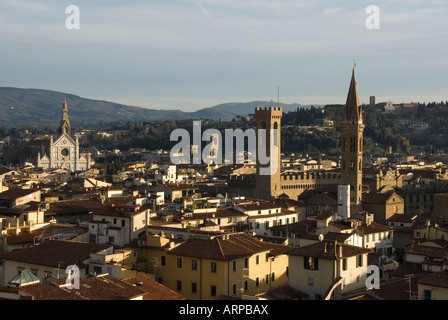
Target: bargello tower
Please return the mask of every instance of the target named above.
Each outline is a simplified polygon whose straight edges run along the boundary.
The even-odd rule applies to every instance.
[[[271,200],[276,198],[282,193],[281,182],[281,119],[283,114],[281,107],[276,107],[262,108],[260,107],[255,109],[257,145],[256,180],[256,189],[255,194],[258,199]],[[264,131],[259,129],[264,129]]]
[[[362,109],[359,99],[355,74],[355,69],[353,68],[352,76],[343,115],[341,126],[342,141],[341,152],[341,185],[350,185],[350,194],[351,212],[359,212],[362,208],[362,166],[363,144],[363,133],[365,125],[363,124]]]

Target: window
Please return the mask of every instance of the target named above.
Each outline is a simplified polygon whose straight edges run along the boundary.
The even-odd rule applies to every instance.
[[[122,219],[121,224],[122,227],[126,226],[125,225],[125,221],[126,220]]]
[[[363,255],[358,255],[357,258],[357,267],[362,267],[363,265]]]
[[[272,272],[271,277],[271,282],[274,282],[275,280],[275,272]]]
[[[212,262],[210,263],[211,271],[212,273],[216,273],[217,271],[217,266],[216,262]]]
[[[235,260],[233,261],[232,262],[232,270],[234,273],[237,269],[237,261]]]
[[[244,268],[249,268],[248,258],[245,258],[244,261]]]
[[[255,284],[256,288],[258,288],[260,283],[260,281],[259,277],[256,277],[256,283]]]
[[[164,266],[166,265],[166,257],[165,256],[161,256],[161,265]]]
[[[354,160],[350,160],[350,171],[355,171],[355,161]]]
[[[348,270],[348,267],[347,258],[344,258],[343,261],[343,269],[344,271]]]
[[[318,270],[318,258],[308,257],[305,256],[304,259],[304,269],[311,270]]]
[[[355,137],[351,137],[350,140],[350,152],[355,152],[356,150],[356,139]]]
[[[108,236],[108,241],[109,243],[113,243],[114,241],[114,237],[110,236],[109,238]]]
[[[313,284],[314,286],[314,279],[311,277],[309,277],[308,280],[308,285],[312,286]]]
[[[217,292],[217,289],[215,285],[211,285],[210,290],[210,296],[214,296],[212,297],[216,296]]]
[[[238,284],[234,283],[232,285],[232,294],[235,295],[237,294],[237,285]]]
[[[265,283],[268,284],[269,282],[269,274],[266,274],[265,277]]]
[[[115,217],[113,220],[114,225],[115,224],[117,223],[117,219]]]
[[[197,294],[197,284],[196,282],[192,282],[191,285],[191,293],[195,294],[196,292]]]
[[[265,257],[265,261],[268,262],[269,260],[269,253],[266,253]]]
[[[177,266],[178,268],[182,268],[182,258],[177,258]]]
[[[424,300],[431,300],[431,290],[424,290]]]
[[[259,255],[257,255],[256,258],[256,264],[258,265],[260,261],[259,260]]]
[[[178,291],[182,291],[182,281],[178,280],[176,282],[176,290]]]
[[[247,291],[248,289],[248,280],[244,280],[244,291]]]
[[[93,271],[94,275],[97,275],[102,274],[102,267],[96,266],[94,266]]]
[[[193,270],[197,270],[197,260],[195,259],[194,258],[191,262],[191,269]]]

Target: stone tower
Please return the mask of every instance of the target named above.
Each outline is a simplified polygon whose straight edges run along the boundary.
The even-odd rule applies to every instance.
[[[67,133],[70,137],[71,133],[71,129],[69,120],[68,115],[68,110],[67,105],[65,97],[64,100],[62,112],[62,117],[60,122],[60,126],[58,130],[59,135],[62,135],[63,133]]]
[[[282,108],[278,107],[272,107],[268,108],[256,108],[255,111],[257,144],[256,181],[256,188],[254,191],[254,196],[259,199],[270,200],[277,198],[282,193],[281,184],[281,128]]]
[[[341,156],[341,185],[350,185],[350,201],[351,212],[355,213],[360,211],[362,207],[362,166],[363,144],[363,132],[365,125],[363,124],[362,109],[359,100],[355,75],[355,70],[353,69],[351,81],[345,106],[341,126],[342,139]]]

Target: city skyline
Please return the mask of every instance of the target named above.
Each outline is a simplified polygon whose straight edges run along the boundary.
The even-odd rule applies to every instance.
[[[276,101],[279,87],[281,102],[307,104],[345,103],[346,86],[353,63],[357,64],[357,79],[362,85],[359,93],[361,103],[369,103],[369,96],[376,96],[376,101],[409,102],[426,102],[448,100],[444,92],[448,84],[445,74],[448,68],[444,60],[448,47],[445,31],[448,26],[446,1],[379,1],[375,3],[339,1],[330,3],[321,1],[210,1],[153,1],[149,4],[142,1],[132,1],[125,4],[115,1],[96,1],[94,5],[83,0],[72,3],[48,0],[39,2],[2,0],[0,4],[0,26],[7,31],[0,34],[1,54],[3,75],[0,86],[43,89],[59,91],[93,99],[104,100],[153,109],[176,109],[192,111],[226,102]],[[73,4],[80,8],[80,30],[66,29],[66,8]],[[369,15],[365,10],[370,4],[379,7],[379,29],[370,30],[365,26]]]

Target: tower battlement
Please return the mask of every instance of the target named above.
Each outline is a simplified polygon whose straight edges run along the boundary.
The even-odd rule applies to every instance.
[[[282,117],[283,113],[282,112],[282,108],[280,107],[259,107],[255,108],[255,116],[256,118],[271,117]]]

